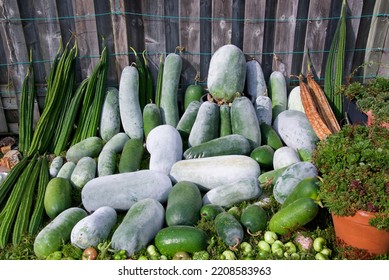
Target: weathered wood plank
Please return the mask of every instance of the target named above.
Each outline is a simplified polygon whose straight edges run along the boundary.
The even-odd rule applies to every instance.
[[[176,48],[180,44],[179,39],[179,18],[178,20],[179,12],[179,1],[177,0],[172,0],[168,1],[165,1],[165,7],[164,11],[165,21],[165,30],[166,52],[171,53],[171,52],[175,52]]]
[[[185,88],[189,84],[194,82],[197,74],[201,75],[200,74],[200,23],[199,19],[200,15],[200,1],[198,0],[194,1],[190,0],[182,0],[179,7],[181,19],[179,23],[180,45],[185,48],[185,52],[183,52],[182,56],[183,60],[182,75],[182,83]]]
[[[266,0],[262,0],[258,1],[254,0],[245,0],[245,18],[243,34],[243,49],[244,53],[255,59],[261,63],[262,61],[263,44],[265,23],[265,18]]]
[[[279,0],[277,5],[276,20],[275,33],[274,52],[278,59],[273,61],[273,69],[276,70],[281,71],[285,76],[288,79],[291,72],[291,67],[293,55],[294,37],[295,32],[296,22],[298,7],[298,0],[291,1],[289,0]]]
[[[128,41],[128,32],[126,18],[124,15],[125,7],[125,0],[116,1],[118,0],[110,0],[111,12],[112,12],[111,19],[112,32],[113,40],[114,62],[116,74],[116,83],[118,83],[120,79],[122,70],[125,66],[129,65],[129,59],[128,54],[129,50]],[[125,30],[125,32],[122,31]]]
[[[75,19],[75,31],[77,36],[77,40],[79,51],[80,62],[81,76],[81,80],[89,76],[98,62],[100,57],[100,50],[98,36],[99,36],[96,23],[95,9],[93,0],[84,0],[82,1],[72,0]]]
[[[310,3],[308,17],[308,21],[306,35],[305,45],[304,49],[309,50],[312,65],[316,71],[317,76],[320,78],[325,75],[322,72],[322,66],[324,62],[325,46],[326,38],[331,35],[328,33],[329,19],[331,8],[328,1],[318,0],[311,0]],[[305,55],[302,66],[304,74],[306,71],[307,59]]]
[[[232,29],[232,0],[212,0],[212,38],[211,36],[212,43],[212,53],[214,53],[217,49],[226,44],[231,43]]]
[[[366,45],[367,50],[365,56],[365,61],[370,63],[364,67],[364,74],[365,78],[364,81],[367,81],[371,77],[375,77],[378,73],[379,68],[379,64],[382,60],[382,49],[384,48],[386,39],[388,35],[389,27],[389,22],[387,17],[381,15],[389,11],[389,2],[387,1],[377,0],[374,9],[373,14],[380,16],[374,16],[370,27],[369,36]]]
[[[200,1],[200,47],[200,77],[204,80],[206,80],[208,73],[210,58],[211,58],[212,42],[211,38],[212,36],[212,21],[210,20],[212,16],[212,1]]]
[[[244,24],[245,14],[245,0],[233,0],[232,3],[232,12],[231,14],[232,20],[231,43],[237,46],[241,49],[243,49]]]
[[[265,79],[268,80],[269,77],[273,69],[272,70],[274,55],[274,42],[275,22],[274,20],[276,16],[276,1],[266,1],[265,17],[266,21],[265,22],[265,27],[263,35],[263,47],[262,64],[261,64],[264,74]]]

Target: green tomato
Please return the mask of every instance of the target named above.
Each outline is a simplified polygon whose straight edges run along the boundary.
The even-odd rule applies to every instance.
[[[313,247],[316,252],[320,252],[325,248],[326,244],[326,240],[322,237],[318,237],[314,239],[313,243]]]
[[[195,260],[209,260],[209,253],[207,251],[203,250],[204,251],[200,251],[193,253],[192,259]]]
[[[299,260],[300,259],[300,255],[299,254],[295,252],[296,253],[293,253],[290,255],[291,259],[295,260]]]
[[[332,252],[331,249],[327,248],[325,248],[321,251],[320,252],[320,253],[327,257],[327,258],[331,256]]]
[[[271,252],[271,248],[270,244],[263,240],[262,240],[260,241],[259,241],[258,245],[257,245],[260,250],[263,251],[267,252]]]
[[[246,242],[242,242],[240,245],[240,249],[241,248],[243,252],[242,252],[244,256],[247,256],[252,253],[253,249],[250,243]]]
[[[271,231],[266,231],[264,235],[264,239],[267,243],[272,244],[277,240],[278,240],[278,237],[276,233]]]
[[[221,260],[236,260],[236,256],[235,256],[234,252],[233,252],[230,250],[227,250],[223,251],[220,257]]]
[[[148,260],[148,258],[146,256],[142,255],[140,256],[139,256],[137,260]]]
[[[189,254],[187,252],[183,251],[178,251],[180,252],[176,252],[173,256],[172,259],[175,260],[187,260],[191,259]]]
[[[269,259],[270,251],[268,251],[260,250],[257,255],[257,259],[262,260],[264,260]]]
[[[283,257],[284,253],[284,244],[279,240],[275,240],[271,246],[271,251],[275,256],[279,257]]]
[[[297,248],[295,244],[291,241],[290,241],[286,243],[285,242],[284,246],[286,250],[286,252],[290,254],[295,253],[297,252]]]
[[[327,260],[328,258],[326,256],[319,252],[320,253],[316,253],[315,258],[317,260]]]

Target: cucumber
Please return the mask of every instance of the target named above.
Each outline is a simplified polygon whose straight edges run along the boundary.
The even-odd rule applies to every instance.
[[[268,219],[267,213],[266,212],[261,206],[254,204],[250,204],[243,209],[240,218],[240,222],[250,235],[254,235],[255,236],[262,232],[266,230]]]
[[[247,93],[250,97],[251,101],[254,103],[258,96],[267,96],[267,87],[262,68],[260,64],[257,60],[253,59],[252,59],[246,62],[246,85]]]
[[[294,201],[300,198],[304,197],[308,197],[316,201],[319,197],[319,179],[316,177],[309,177],[301,180],[287,197],[282,205],[282,209],[283,208],[290,204]]]
[[[200,101],[196,100],[198,101],[192,101],[185,110],[178,123],[176,127],[181,136],[183,141],[187,141],[189,137],[190,133],[191,130],[196,119],[197,114],[201,105]]]
[[[143,124],[145,139],[148,135],[151,130],[157,126],[162,124],[161,115],[159,107],[154,103],[147,103],[143,109]]]
[[[167,124],[163,124],[155,128],[150,132],[146,141],[146,148],[150,155],[149,165],[149,169],[167,174],[169,173],[173,164],[178,161],[182,159],[183,149],[183,145],[181,137],[179,133],[176,128],[172,126]]]
[[[162,228],[164,224],[165,210],[161,203],[154,199],[150,198],[146,198],[138,201],[134,204],[131,207],[127,212],[122,221],[113,234],[111,239],[112,248],[116,250],[125,250],[128,257],[131,256],[146,246],[148,243],[152,241],[155,236]]]
[[[130,172],[140,170],[141,166],[142,159],[144,154],[144,144],[142,140],[138,139],[129,139],[125,144],[122,151],[119,162],[119,166],[118,167],[119,173]]]
[[[127,134],[123,132],[120,132],[115,135],[107,142],[105,144],[103,148],[103,150],[111,150],[116,153],[120,153],[121,152],[123,148],[125,143],[130,139]]]
[[[305,225],[314,219],[318,215],[319,207],[312,198],[304,197],[296,200],[287,206],[282,208],[272,216],[269,222],[269,230],[274,232],[280,235],[288,234],[292,232]]]
[[[293,190],[300,181],[305,178],[311,177],[315,177],[318,175],[318,171],[315,165],[310,162],[301,161],[288,166],[277,180],[274,185],[273,189],[273,193],[275,200],[281,204],[283,204],[285,200]]]
[[[103,147],[103,149],[100,153],[97,162],[97,176],[105,176],[115,174],[116,172],[117,153],[113,150],[109,149],[104,149]]]
[[[157,200],[162,203],[166,202],[168,194],[172,187],[172,182],[169,176],[160,172],[149,170],[138,170],[140,171],[129,172],[110,175],[95,178],[90,181],[82,188],[81,195],[82,202],[84,207],[88,212],[92,212],[102,206],[109,206],[118,211],[126,211],[136,202],[145,198],[152,198]]]
[[[273,71],[270,76],[269,79],[269,97],[271,98],[272,104],[272,120],[274,121],[275,119],[279,114],[287,109],[287,91],[286,80],[282,72],[278,71]]]
[[[205,93],[204,88],[196,82],[195,83],[188,86],[185,91],[184,96],[184,111],[188,108],[189,104],[193,101],[199,101],[201,98]]]
[[[171,168],[170,177],[173,182],[184,181],[190,181],[198,185],[201,190],[205,190],[207,191],[223,184],[230,183],[241,179],[254,178],[258,178],[260,171],[260,167],[256,161],[248,156],[240,155],[226,155],[222,156],[218,156],[205,158],[182,160],[175,163]]]
[[[216,138],[219,136],[219,123],[220,119],[219,106],[215,103],[208,101],[206,101],[201,104],[197,114],[188,138],[188,147],[196,146],[200,144]]]
[[[285,147],[281,147],[274,152],[273,163],[273,169],[278,169],[283,167],[288,166],[294,163],[299,162],[301,161],[297,151],[294,149],[288,146],[283,146]]]
[[[258,179],[255,176],[250,178],[246,178],[223,183],[205,193],[203,197],[203,204],[213,204],[225,207],[229,207],[236,203],[252,199],[259,197],[262,192],[262,190],[259,185]]]
[[[276,150],[284,146],[284,145],[280,137],[272,126],[264,122],[262,122],[261,124],[260,122],[260,127],[261,135],[262,145],[268,145],[274,149],[275,150]]]
[[[268,125],[272,125],[272,102],[269,96],[258,96],[255,101],[254,106],[257,118],[259,122],[259,124],[264,123]]]
[[[260,186],[266,187],[269,186],[274,186],[274,185],[277,180],[282,174],[286,169],[288,167],[282,167],[284,168],[270,170],[270,171],[263,172],[263,173],[259,175],[258,179],[260,184]]]
[[[199,251],[206,250],[208,238],[205,232],[201,229],[193,226],[181,225],[172,226],[163,228],[156,234],[154,242],[159,252],[163,255],[170,257],[174,256],[178,252],[183,251],[189,253],[194,253]]]
[[[72,187],[70,181],[67,179],[59,177],[53,177],[49,182],[46,188],[44,199],[44,207],[47,215],[52,219],[59,215],[63,211],[71,207],[72,201]]]
[[[160,108],[162,124],[167,124],[176,127],[178,123],[179,119],[178,98],[178,91],[179,83],[182,67],[182,60],[181,56],[175,53],[171,53],[166,56],[164,63],[162,87],[161,91],[160,104]]]
[[[220,114],[220,131],[219,133],[220,137],[221,137],[232,134],[231,119],[230,110],[230,106],[227,104],[221,104],[219,108]]]
[[[37,257],[41,259],[45,258],[52,253],[59,250],[63,244],[69,241],[72,229],[80,220],[87,216],[87,212],[81,208],[76,207],[72,207],[67,209],[62,212],[57,216],[38,233],[34,241],[33,248],[34,252]]]
[[[274,153],[275,153],[272,147],[268,145],[263,145],[258,147],[251,151],[250,156],[252,158],[257,161],[261,168],[261,170],[266,170],[273,169],[273,161]]]
[[[207,81],[207,86],[210,93],[215,100],[219,103],[228,103],[233,101],[237,94],[242,94],[244,89],[246,77],[246,61],[245,56],[242,50],[233,44],[226,44],[217,49],[211,58],[209,66]]]
[[[105,240],[107,240],[111,230],[117,221],[117,215],[116,211],[112,208],[107,206],[102,206],[95,211],[91,214],[80,220],[73,228],[71,232],[70,239],[72,245],[79,248],[84,249],[88,247],[97,247],[97,245]]]
[[[184,151],[183,156],[186,159],[200,158],[207,157],[226,155],[249,155],[250,151],[250,144],[248,140],[244,136],[237,134],[231,134],[225,136],[216,138],[191,147]]]
[[[72,186],[76,188],[77,189],[82,189],[85,185],[85,184],[91,180],[96,177],[97,165],[96,160],[90,157],[82,157],[77,163],[75,168],[72,173],[70,180]]]
[[[57,175],[59,171],[63,165],[64,163],[64,158],[63,160],[62,156],[56,156],[51,162],[49,169],[49,173],[52,178],[57,176]]]
[[[100,120],[99,133],[101,138],[106,142],[110,140],[113,136],[120,132],[121,126],[120,114],[119,107],[119,91],[114,87],[107,87],[104,102],[102,108]]]
[[[203,219],[207,221],[213,221],[219,213],[223,212],[224,210],[224,208],[218,205],[212,204],[206,204],[201,207],[200,212],[201,219]]]
[[[194,226],[200,218],[200,210],[202,206],[202,199],[201,194],[196,184],[186,181],[180,181],[174,185],[169,193],[167,201],[166,212],[166,222],[167,226],[178,225],[187,225]]]
[[[68,149],[66,153],[66,160],[69,161],[76,163],[82,158],[87,156],[93,158],[98,156],[103,148],[104,144],[104,142],[101,138],[96,136],[92,136],[85,139],[75,144]]]
[[[130,138],[135,139],[143,139],[144,132],[143,131],[143,119],[141,107],[139,97],[139,75],[138,70],[135,65],[125,66],[121,74],[119,85],[119,105],[120,117],[122,125],[124,131]]]
[[[244,236],[244,230],[242,226],[238,220],[231,214],[227,212],[220,212],[216,217],[214,221],[215,225],[216,232],[218,237],[221,238],[224,243],[232,249],[236,249],[242,241]]]
[[[251,101],[246,97],[242,96],[237,98],[232,102],[231,109],[231,119],[232,133],[241,135],[248,139],[250,144],[250,149],[252,150],[261,145],[261,134],[258,120],[256,114],[255,110]]]
[[[60,170],[59,171],[56,177],[59,177],[64,178],[70,180],[71,176],[71,175],[73,171],[76,166],[77,165],[73,162],[69,161],[69,162],[64,163]]]

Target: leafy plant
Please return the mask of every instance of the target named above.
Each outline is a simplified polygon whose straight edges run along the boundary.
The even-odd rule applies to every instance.
[[[389,158],[389,130],[378,126],[352,125],[345,125],[339,132],[331,135],[319,142],[312,156],[313,163],[316,165],[321,174],[320,187],[320,196],[324,204],[332,213],[342,216],[352,216],[359,210],[370,211],[376,213],[375,218],[370,220],[370,224],[380,229],[389,229],[389,170],[388,166]]]
[[[370,82],[366,84],[362,84],[359,82],[354,82],[348,85],[343,88],[343,94],[351,100],[354,100],[358,109],[365,113],[371,111],[373,115],[376,122],[389,122],[389,78],[379,77]]]

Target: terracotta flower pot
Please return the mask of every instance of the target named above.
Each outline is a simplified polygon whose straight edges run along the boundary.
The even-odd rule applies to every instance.
[[[335,233],[338,238],[350,246],[355,247],[360,249],[364,249],[371,254],[378,255],[389,253],[389,230],[379,230],[374,227],[369,225],[369,220],[373,217],[372,213],[364,211],[359,211],[353,216],[337,216],[332,214],[333,221]]]

